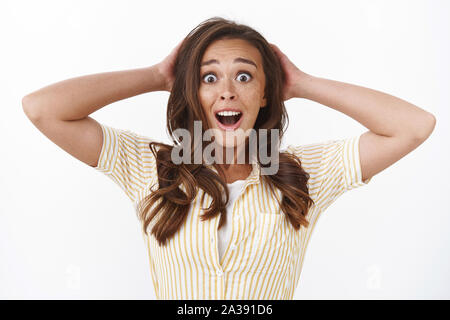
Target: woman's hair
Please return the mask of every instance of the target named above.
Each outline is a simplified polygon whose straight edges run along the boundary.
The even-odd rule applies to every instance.
[[[186,129],[194,138],[194,121],[201,121],[205,130],[209,128],[207,119],[200,102],[198,94],[200,83],[200,66],[204,52],[211,43],[220,39],[242,39],[258,49],[262,57],[266,85],[264,94],[268,105],[260,110],[253,129],[278,129],[280,142],[287,126],[288,117],[283,100],[283,85],[285,77],[281,64],[270,45],[260,33],[247,26],[218,17],[214,17],[203,22],[191,31],[183,41],[175,61],[174,72],[175,77],[167,107],[167,129],[175,144],[179,142],[173,133],[177,129]],[[203,221],[220,215],[219,228],[226,222],[226,205],[229,199],[229,193],[222,169],[218,167],[219,174],[208,168],[202,160],[202,164],[172,163],[171,156],[173,146],[152,141],[149,146],[155,156],[159,189],[153,191],[138,203],[138,215],[142,223],[144,233],[148,233],[148,227],[153,224],[151,232],[162,246],[180,229],[185,222],[192,202],[197,195],[199,188],[212,197],[212,201],[201,217]],[[300,160],[293,153],[279,153],[278,173],[271,175],[260,175],[267,184],[271,193],[275,195],[274,187],[279,188],[283,199],[276,198],[282,210],[294,228],[298,230],[301,225],[308,227],[307,212],[314,202],[309,196],[307,182],[310,175],[303,170]],[[195,145],[191,141],[191,159],[194,159]],[[270,136],[267,140],[267,150],[271,150],[270,145]],[[257,150],[259,150],[259,139],[257,138]],[[259,166],[263,166],[258,158]],[[225,191],[226,199],[222,199]],[[202,146],[204,151],[205,141]]]

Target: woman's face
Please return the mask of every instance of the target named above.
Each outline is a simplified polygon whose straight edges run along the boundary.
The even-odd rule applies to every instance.
[[[214,129],[215,140],[223,147],[231,147],[240,145],[244,141],[236,137],[240,135],[241,139],[243,134],[248,135],[246,131],[254,127],[260,108],[266,106],[266,100],[264,96],[265,76],[262,64],[262,58],[259,50],[246,41],[239,39],[224,39],[215,41],[208,46],[202,58],[200,74],[199,99],[204,111],[207,116],[210,128]]]

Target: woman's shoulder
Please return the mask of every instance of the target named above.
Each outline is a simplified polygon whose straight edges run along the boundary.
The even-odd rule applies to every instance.
[[[338,143],[342,140],[332,139],[328,139],[330,140],[325,140],[317,142],[312,143],[300,144],[301,145],[295,144],[291,144],[287,145],[284,149],[280,150],[280,152],[285,152],[293,154],[299,157],[319,155],[322,154],[323,150],[332,145]]]
[[[154,142],[158,150],[161,145],[168,145],[161,140],[150,137],[135,130],[119,128],[117,127],[100,123],[104,132],[109,140],[113,142],[118,142],[120,141],[129,146],[135,146],[131,149],[141,149],[142,152],[150,152],[148,147],[151,142]]]
[[[335,139],[330,139],[315,143],[311,143],[303,145],[290,145],[284,150],[295,155],[300,159],[303,168],[314,176],[316,180],[321,181],[327,179],[341,184],[340,190],[349,190],[353,188],[367,184],[369,180],[362,181],[361,169],[359,151],[359,142],[361,134],[345,138]]]

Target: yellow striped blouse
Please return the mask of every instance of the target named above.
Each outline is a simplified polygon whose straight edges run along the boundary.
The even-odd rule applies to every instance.
[[[201,204],[201,189],[192,204],[185,224],[165,246],[160,246],[152,235],[143,234],[148,250],[150,270],[157,299],[292,299],[299,280],[307,245],[320,214],[341,195],[346,191],[367,184],[371,179],[362,181],[359,157],[359,136],[349,138],[299,146],[289,145],[284,151],[293,153],[301,159],[303,169],[311,175],[308,184],[311,198],[316,202],[310,209],[307,218],[310,222],[310,226],[295,230],[280,209],[274,195],[270,193],[268,187],[259,176],[260,170],[258,164],[253,164],[253,170],[245,181],[244,186],[233,207],[232,214],[230,241],[221,260],[219,260],[217,231],[219,217],[205,221],[200,220],[202,209],[209,206],[212,197],[206,194]],[[128,130],[122,130],[101,124],[103,133],[103,144],[99,161],[96,169],[111,178],[125,193],[132,202],[136,211],[137,203],[157,187],[156,161],[147,144],[152,140]]]

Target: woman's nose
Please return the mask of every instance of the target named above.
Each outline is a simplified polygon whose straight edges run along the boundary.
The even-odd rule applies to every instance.
[[[224,93],[221,95],[221,99],[224,100],[228,100],[226,99],[233,100],[235,99],[235,95],[231,93]]]
[[[223,85],[221,88],[221,100],[225,100],[229,99],[230,100],[234,100],[236,96],[235,90],[231,81],[223,81]]]

